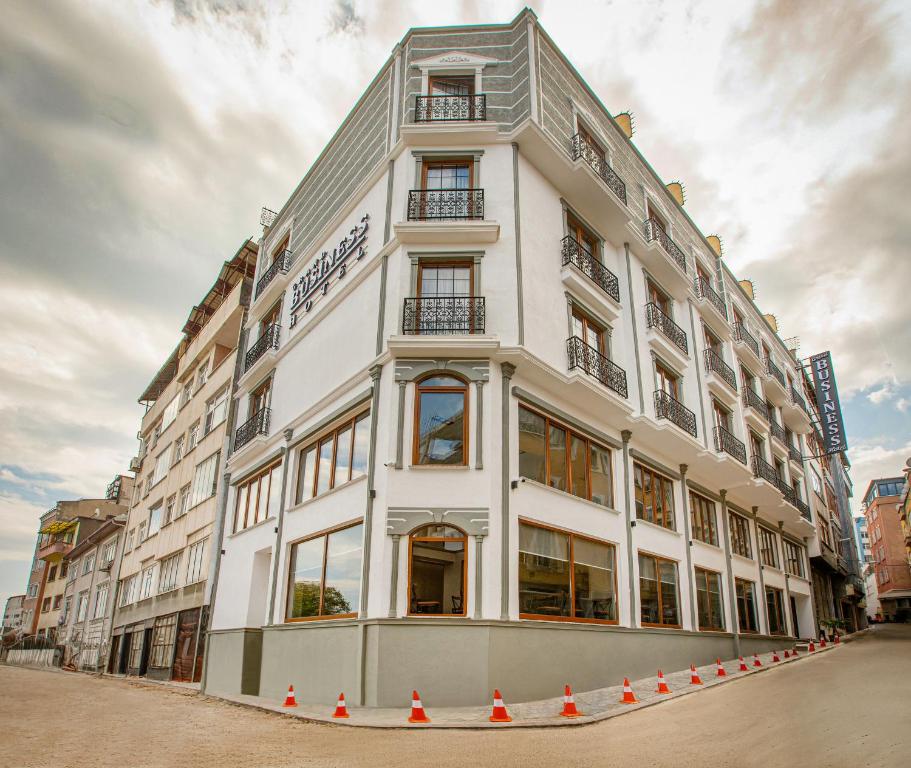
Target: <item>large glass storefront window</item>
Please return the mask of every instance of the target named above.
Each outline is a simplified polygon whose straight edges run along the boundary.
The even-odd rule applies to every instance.
[[[699,568],[695,568],[695,575],[697,594],[698,622],[700,631],[724,631],[723,608],[721,586],[721,577],[719,573]]]
[[[639,568],[641,619],[642,625],[676,628],[680,628],[677,582],[677,562],[639,552]]]
[[[444,525],[429,525],[416,530],[410,535],[409,576],[409,613],[417,615],[449,615],[460,616],[465,614],[466,560],[467,536],[460,530]]]
[[[286,616],[289,621],[322,617],[348,617],[357,615],[360,597],[363,525],[360,523],[296,543],[291,548],[290,574]]]

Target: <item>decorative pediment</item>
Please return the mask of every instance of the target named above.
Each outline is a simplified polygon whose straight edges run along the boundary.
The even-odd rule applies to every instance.
[[[438,69],[454,69],[479,70],[486,66],[498,64],[498,60],[489,57],[457,51],[451,51],[413,61],[412,66],[425,72]]]

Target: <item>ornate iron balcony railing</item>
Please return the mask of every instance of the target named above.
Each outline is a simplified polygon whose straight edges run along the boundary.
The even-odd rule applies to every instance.
[[[403,322],[403,335],[436,335],[481,334],[485,333],[485,321],[486,309],[484,297],[445,296],[447,297],[414,297],[404,299]]]
[[[238,450],[252,440],[256,435],[268,435],[271,410],[265,406],[259,410],[236,430],[234,442],[234,451]]]
[[[800,450],[795,446],[789,442],[788,446],[789,458],[799,464],[803,463],[802,462],[802,458]]]
[[[655,407],[657,418],[666,418],[695,438],[697,433],[696,415],[668,393],[662,390],[656,390],[654,394]]]
[[[614,194],[626,205],[627,203],[626,187],[625,183],[608,164],[601,153],[596,150],[581,134],[576,134],[571,139],[571,152],[573,160],[583,159],[604,181]]]
[[[786,501],[788,501],[792,506],[797,507],[797,496],[796,491],[782,480],[779,480],[779,488],[783,495]]]
[[[704,351],[705,366],[707,373],[715,373],[736,392],[737,390],[736,376],[734,370],[724,362],[720,355],[711,348],[706,348]]]
[[[667,234],[663,227],[657,219],[653,218],[649,218],[644,223],[646,241],[658,240],[662,247],[673,259],[683,272],[688,272],[687,267],[685,254]]]
[[[415,105],[415,122],[475,121],[486,121],[486,94],[463,95],[417,95]]]
[[[784,428],[777,422],[770,413],[769,420],[770,432],[772,437],[777,439],[781,444],[786,444],[786,437]]]
[[[586,247],[571,236],[565,236],[562,241],[562,265],[571,264],[577,268],[598,286],[616,302],[620,302],[619,285],[617,276],[597,260]]]
[[[292,252],[286,249],[277,255],[273,263],[263,272],[256,285],[255,294],[254,298],[258,298],[265,289],[274,279],[279,274],[287,273],[291,266]]]
[[[767,372],[776,379],[783,388],[786,386],[784,374],[781,370],[769,357],[765,360]]]
[[[762,457],[754,454],[751,458],[751,466],[754,478],[763,479],[770,483],[777,488],[779,487],[779,478],[775,468]]]
[[[745,465],[747,462],[745,444],[737,438],[732,433],[722,426],[716,426],[714,429],[714,440],[716,451],[726,453]]]
[[[751,349],[757,357],[760,357],[760,351],[758,341],[750,333],[741,322],[736,322],[733,327],[735,340],[739,342],[743,343]]]
[[[580,337],[574,336],[567,339],[567,347],[569,362],[569,370],[580,368],[609,388],[625,398],[628,396],[627,379],[625,371],[597,350],[586,343]]]
[[[248,350],[245,356],[245,363],[244,372],[248,370],[270,349],[279,349],[280,326],[277,324],[271,324],[264,329],[259,338]]]
[[[408,202],[408,220],[418,221],[435,220],[475,220],[484,218],[484,189],[451,189],[449,190],[410,190]]]
[[[656,327],[682,351],[688,355],[688,343],[685,331],[678,325],[653,302],[650,302],[646,305],[647,325],[650,328]]]
[[[808,410],[806,402],[803,398],[792,385],[790,388],[790,392],[792,403],[808,414]]]
[[[802,517],[808,521],[811,521],[811,514],[809,506],[806,502],[797,497],[795,505],[800,512]]]
[[[743,406],[753,408],[767,422],[770,418],[767,405],[757,393],[750,387],[745,385],[742,391]]]
[[[707,280],[698,274],[694,280],[694,287],[697,297],[707,300],[727,321],[727,313],[725,303],[721,296],[717,293]]]

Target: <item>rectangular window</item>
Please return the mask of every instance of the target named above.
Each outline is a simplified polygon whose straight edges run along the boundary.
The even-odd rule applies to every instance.
[[[774,568],[779,568],[779,563],[776,536],[773,532],[759,525],[758,530],[759,536],[760,558],[762,564]]]
[[[158,593],[170,592],[178,587],[178,576],[181,553],[180,552],[162,561],[160,569]]]
[[[205,414],[203,435],[207,435],[213,429],[224,421],[227,415],[229,397],[228,396],[228,388],[225,387],[214,396],[207,401]]]
[[[180,489],[179,501],[176,512],[175,518],[183,516],[188,511],[189,507],[190,494],[191,490],[191,485],[187,484]]]
[[[717,538],[716,513],[714,502],[696,493],[691,491],[690,496],[692,532],[694,538],[705,543],[717,546],[718,542]]]
[[[149,662],[152,668],[167,668],[171,666],[174,649],[177,621],[177,614],[155,618]]]
[[[196,447],[198,440],[199,426],[199,422],[198,420],[190,426],[187,434],[186,447],[186,452],[188,453]]]
[[[567,619],[605,623],[617,623],[617,611],[615,563],[617,549],[611,544],[522,522],[519,527],[519,586],[520,616],[524,618],[545,619]]]
[[[134,602],[136,589],[137,579],[136,574],[125,579],[121,580],[120,595],[119,606],[125,606]]]
[[[202,388],[205,384],[208,378],[208,361],[200,366],[198,370],[196,383],[196,387],[197,391]]]
[[[677,587],[677,563],[673,561],[640,552],[638,557],[639,567],[641,622],[644,626],[652,626],[680,628]]]
[[[731,544],[733,552],[746,558],[752,559],[752,552],[751,539],[749,529],[749,521],[741,516],[733,513],[729,513],[729,517],[731,530]]]
[[[286,617],[288,621],[325,617],[348,617],[357,615],[359,605],[361,581],[363,524],[360,523],[316,537],[295,543],[291,549],[290,574]]]
[[[612,459],[610,450],[530,409],[519,406],[519,469],[520,475],[607,507],[612,507]],[[569,449],[567,466],[567,444]]]
[[[234,528],[235,532],[257,524],[268,518],[277,516],[280,502],[281,490],[281,461],[265,469],[239,486],[237,490],[235,506]]]
[[[137,529],[137,545],[142,543],[146,540],[147,536],[146,535],[147,521],[142,521],[139,525]]]
[[[147,568],[142,572],[139,599],[141,600],[149,598],[152,593],[152,588],[154,577],[155,567],[154,565]]]
[[[175,396],[167,405],[163,411],[161,429],[163,432],[176,418],[180,404],[179,396]]]
[[[721,577],[719,573],[696,567],[695,572],[699,629],[703,631],[724,631],[723,604],[721,586]]]
[[[151,485],[155,486],[166,476],[167,472],[171,465],[171,457],[173,444],[169,444],[156,458],[156,462],[151,481]]]
[[[792,575],[802,578],[804,577],[803,559],[800,546],[783,539],[783,544],[785,556],[785,563],[787,572]]]
[[[770,587],[765,588],[767,606],[769,621],[769,635],[782,635],[786,634],[786,629],[784,613],[783,595],[782,590]]]
[[[96,590],[94,608],[92,618],[95,619],[102,618],[105,612],[107,603],[109,588],[109,584],[102,584]]]
[[[69,569],[69,563],[67,560],[63,560],[60,565],[60,569],[59,578],[63,579],[68,575]],[[69,577],[73,579],[73,576]]]
[[[78,599],[77,616],[76,618],[77,622],[81,622],[85,620],[88,611],[89,595],[88,591],[84,591],[79,594]]]
[[[95,563],[95,552],[93,551],[87,555],[83,561],[82,571],[82,575],[85,575],[89,573],[94,569]]]
[[[62,599],[63,595],[59,594],[53,597],[53,601],[52,610],[59,610],[61,606]]]
[[[190,495],[189,506],[191,508],[214,495],[216,491],[216,477],[220,452],[216,452],[196,466]]]
[[[176,501],[177,497],[176,494],[172,494],[166,501],[164,514],[163,525],[166,525],[172,521],[175,515]]]
[[[103,566],[107,566],[114,562],[117,541],[116,537],[110,541],[106,542],[102,549],[101,562]]]
[[[204,577],[204,563],[206,550],[207,538],[195,543],[188,548],[188,556],[187,577],[186,584],[189,585],[201,581]]]
[[[181,435],[175,440],[172,461],[172,466],[178,463],[182,459],[184,454],[185,436]]]
[[[297,483],[295,498],[297,504],[366,474],[369,448],[369,411],[365,411],[346,421],[330,433],[321,437],[319,441],[307,445],[298,452]]]
[[[47,581],[54,581],[57,577],[57,572],[58,566],[53,564],[50,569]]]
[[[753,633],[758,632],[758,624],[756,610],[754,588],[754,583],[740,579],[736,579],[735,582],[738,616],[738,623],[740,632],[745,633]]]
[[[149,514],[148,524],[146,532],[146,539],[158,533],[161,527],[163,510],[161,502],[160,502],[150,509]]]
[[[674,507],[673,482],[668,478],[641,464],[635,462],[634,467],[635,501],[637,519],[644,520],[672,530],[676,530]]]
[[[191,399],[192,395],[193,382],[192,377],[184,383],[181,395],[180,404],[181,409]]]

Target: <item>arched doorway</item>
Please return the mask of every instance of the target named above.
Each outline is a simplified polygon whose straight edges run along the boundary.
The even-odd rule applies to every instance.
[[[409,585],[409,615],[434,615],[465,616],[467,534],[455,527],[437,524],[418,527],[409,535],[409,558],[408,563]]]

